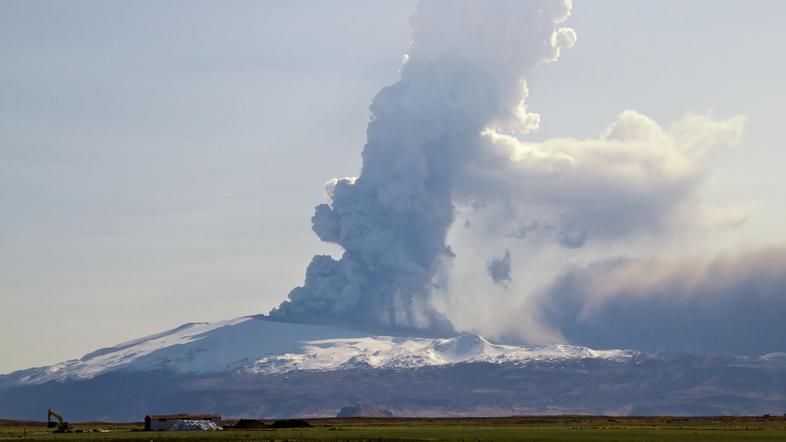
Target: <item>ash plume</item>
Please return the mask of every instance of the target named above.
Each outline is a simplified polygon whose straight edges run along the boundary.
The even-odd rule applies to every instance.
[[[326,255],[315,256],[307,268],[304,285],[291,291],[288,300],[270,312],[271,317],[306,322],[343,322],[371,328],[414,328],[439,333],[453,330],[451,323],[431,306],[430,297],[443,279],[441,273],[454,254],[446,244],[446,235],[454,219],[454,201],[469,201],[475,196],[478,177],[494,175],[494,165],[486,151],[489,147],[484,130],[520,135],[538,126],[539,116],[525,111],[526,78],[539,63],[557,60],[561,48],[572,47],[577,37],[571,29],[557,26],[569,17],[572,0],[492,1],[459,0],[450,2],[422,0],[412,20],[413,38],[398,82],[381,90],[373,100],[360,176],[333,180],[328,185],[329,202],[316,207],[312,222],[314,231],[321,240],[341,246],[345,250],[339,260]]]
[[[786,332],[782,321],[786,313],[786,247],[780,246],[707,256],[696,256],[635,258],[619,257],[568,269],[556,278],[550,288],[541,314],[571,342],[596,348],[635,348],[646,351],[678,351],[701,354],[757,355],[786,350]]]

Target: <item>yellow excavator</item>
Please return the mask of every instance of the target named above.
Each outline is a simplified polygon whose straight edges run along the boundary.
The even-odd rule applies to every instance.
[[[52,428],[56,427],[54,432],[59,433],[63,433],[70,432],[71,428],[69,424],[62,419],[61,415],[49,408],[47,415],[47,427]],[[57,422],[52,421],[52,417],[56,418]]]

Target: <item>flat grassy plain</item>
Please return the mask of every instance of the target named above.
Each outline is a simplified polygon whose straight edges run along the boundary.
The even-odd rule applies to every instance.
[[[555,416],[551,417],[466,418],[425,419],[421,418],[386,418],[310,419],[311,428],[292,429],[226,430],[218,432],[143,432],[141,423],[105,423],[93,422],[73,424],[74,429],[85,431],[81,433],[54,434],[42,422],[0,421],[0,440],[27,440],[50,441],[54,440],[137,441],[311,441],[319,440],[340,441],[374,440],[379,441],[617,441],[657,442],[700,441],[786,441],[786,417],[728,417],[708,418]],[[103,429],[109,432],[86,432],[92,429]]]

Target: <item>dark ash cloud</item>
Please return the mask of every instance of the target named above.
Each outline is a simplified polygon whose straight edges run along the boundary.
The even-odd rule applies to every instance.
[[[656,259],[645,260],[627,259],[609,260],[585,267],[569,270],[558,279],[549,290],[544,310],[544,321],[560,332],[569,342],[596,348],[632,348],[648,351],[681,351],[698,354],[751,355],[786,351],[786,248],[776,248],[729,256],[723,255],[710,260],[693,258],[672,260]]]
[[[488,274],[496,284],[504,284],[511,281],[511,255],[509,250],[505,250],[504,256],[498,258],[494,258],[489,261],[486,266]]]

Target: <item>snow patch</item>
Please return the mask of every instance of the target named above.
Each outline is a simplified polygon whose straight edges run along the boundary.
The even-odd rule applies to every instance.
[[[38,384],[51,381],[85,380],[113,371],[170,370],[179,373],[203,374],[240,372],[254,374],[281,373],[296,370],[336,370],[352,368],[387,368],[400,369],[474,362],[497,363],[521,363],[591,358],[620,360],[632,357],[636,352],[617,350],[601,351],[569,345],[553,345],[542,347],[527,347],[495,344],[478,335],[469,334],[443,339],[411,337],[369,336],[362,332],[328,326],[274,321],[260,316],[249,316],[211,323],[190,323],[171,330],[95,351],[80,358],[45,367],[24,370],[0,377],[0,385]]]
[[[307,342],[302,352],[268,356],[256,361],[244,371],[261,374],[280,373],[295,370],[312,370],[323,371],[357,367],[384,368],[412,368],[474,362],[496,363],[523,363],[537,361],[554,361],[592,358],[597,359],[624,360],[633,357],[637,352],[621,350],[595,350],[583,347],[556,344],[542,347],[526,347],[494,344],[478,335],[463,335],[448,339],[402,338],[386,336],[376,336],[348,339],[332,339]]]

